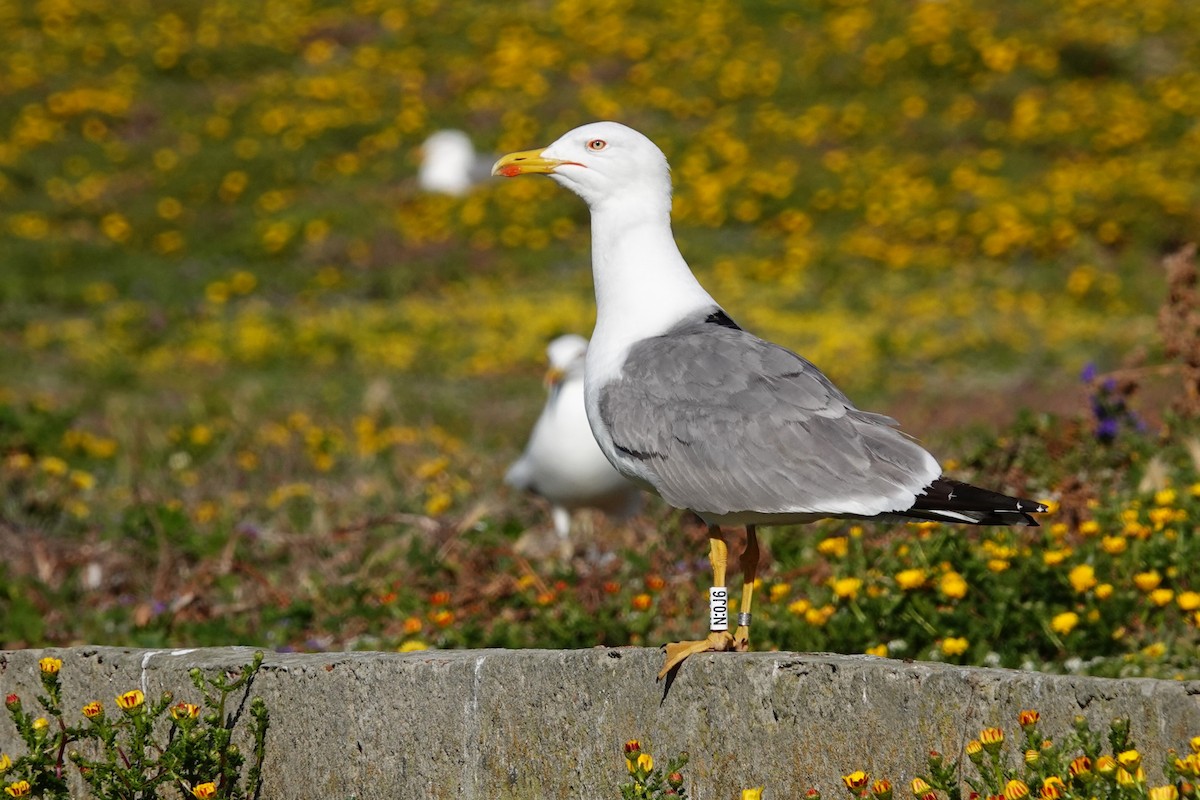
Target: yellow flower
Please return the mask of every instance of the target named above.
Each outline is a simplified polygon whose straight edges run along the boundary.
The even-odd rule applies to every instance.
[[[1097,582],[1094,569],[1091,565],[1085,564],[1081,564],[1072,568],[1068,574],[1068,579],[1075,591],[1079,593],[1083,593],[1096,586]]]
[[[1164,785],[1150,788],[1148,794],[1149,800],[1178,800],[1179,793],[1175,785]]]
[[[860,769],[841,777],[845,785],[852,793],[856,794],[863,789],[869,784],[870,778],[868,774]]]
[[[1188,612],[1200,609],[1200,592],[1192,591],[1184,591],[1177,596],[1176,601],[1181,610]]]
[[[780,602],[783,598],[787,597],[790,592],[791,588],[790,584],[786,583],[776,583],[771,586],[769,592],[770,601],[774,603]]]
[[[1149,593],[1158,587],[1162,579],[1161,574],[1156,570],[1141,572],[1134,575],[1134,583],[1141,591]]]
[[[962,575],[954,571],[948,571],[940,578],[939,588],[940,592],[949,599],[962,599],[966,594],[968,590],[968,585]]]
[[[1116,755],[1116,759],[1119,766],[1130,771],[1136,770],[1141,765],[1141,754],[1135,749],[1131,749],[1122,752]]]
[[[1011,565],[1011,561],[1004,559],[989,559],[986,565],[989,571],[997,574],[1008,570]]]
[[[1017,724],[1023,728],[1027,728],[1037,724],[1042,717],[1035,708],[1028,708],[1024,710],[1017,712]]]
[[[984,748],[990,753],[994,753],[998,752],[1004,741],[1004,734],[1001,729],[994,727],[989,727],[981,731],[979,739]]]
[[[1021,780],[1013,779],[1006,783],[1003,793],[1005,800],[1020,800],[1029,795],[1029,786]]]
[[[61,659],[50,657],[44,657],[38,662],[41,673],[47,675],[57,675],[61,669],[63,663]]]
[[[888,656],[888,647],[886,643],[882,643],[877,645],[866,648],[865,654],[883,658]]]
[[[1169,604],[1174,598],[1174,591],[1168,588],[1159,588],[1150,592],[1148,596],[1149,600],[1155,605],[1161,608]]]
[[[1071,550],[1066,548],[1050,550],[1042,552],[1043,562],[1046,566],[1057,566],[1065,561],[1071,554]]]
[[[983,746],[981,741],[977,739],[972,739],[965,745],[965,751],[971,761],[977,764],[982,760],[983,752]]]
[[[956,656],[966,652],[969,646],[968,640],[964,637],[946,637],[941,644],[941,649],[944,654],[948,656]]]
[[[82,712],[84,716],[90,719],[94,719],[103,713],[103,709],[102,704],[98,701],[93,701],[82,707]]]
[[[818,552],[824,555],[832,557],[841,558],[846,556],[848,552],[848,538],[844,537],[830,537],[823,540],[818,544],[817,548]]]
[[[1103,550],[1110,555],[1117,555],[1123,553],[1128,548],[1128,543],[1124,537],[1120,536],[1106,536],[1102,538],[1101,545]]]
[[[124,710],[128,712],[134,711],[138,709],[144,704],[145,698],[141,690],[136,689],[123,693],[116,698],[117,705]]]
[[[1106,600],[1112,596],[1114,589],[1113,585],[1109,583],[1102,583],[1095,588],[1095,597],[1100,600]]]
[[[895,575],[895,580],[898,587],[903,590],[908,591],[921,588],[926,583],[926,576],[924,570],[914,568],[903,570]]]
[[[1069,634],[1078,624],[1080,619],[1077,613],[1068,611],[1060,613],[1054,616],[1051,621],[1050,626],[1053,631],[1060,634],[1065,635]]]
[[[1139,767],[1135,770],[1129,770],[1122,768],[1118,768],[1116,774],[1116,780],[1119,786],[1129,788],[1144,784],[1145,780],[1145,774],[1143,768]]]
[[[191,793],[198,800],[207,800],[216,796],[217,792],[217,788],[214,782],[207,782],[196,785],[192,788]]]
[[[0,753],[0,776],[5,773],[11,768],[12,764],[10,757],[6,754]]]
[[[27,780],[20,780],[11,784],[5,788],[5,793],[14,798],[28,796],[32,788]]]
[[[891,800],[893,793],[893,788],[889,781],[885,779],[878,779],[871,784],[871,793],[875,800]]]
[[[831,587],[835,595],[840,599],[854,599],[859,591],[862,587],[863,583],[861,579],[853,577],[836,578],[831,581]]]
[[[198,717],[201,710],[199,706],[194,704],[181,702],[171,707],[170,712],[172,718],[176,720],[195,719]]]
[[[1100,755],[1095,762],[1095,771],[1103,775],[1111,775],[1117,768],[1117,762],[1113,757],[1106,755]]]
[[[36,732],[46,730],[49,726],[49,721],[44,717],[39,717],[33,721],[31,727]]]
[[[1191,738],[1189,742],[1190,749],[1196,754],[1200,754],[1200,734]]]
[[[794,615],[803,615],[811,609],[811,603],[805,599],[798,599],[787,605],[787,610]]]
[[[924,779],[917,777],[912,780],[910,786],[912,794],[917,798],[921,798],[926,794],[932,790],[932,788]]]
[[[743,789],[741,793],[741,800],[761,800],[762,798],[763,787],[759,787],[755,788],[751,788]]]
[[[1092,761],[1087,755],[1081,755],[1071,761],[1069,767],[1069,773],[1071,777],[1076,778],[1085,779],[1091,775]]]

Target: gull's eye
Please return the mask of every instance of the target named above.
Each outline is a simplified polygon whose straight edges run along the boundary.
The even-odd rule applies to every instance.
[[[607,142],[602,139],[594,139],[587,142],[587,148],[591,151],[596,152],[604,150],[607,146]]]

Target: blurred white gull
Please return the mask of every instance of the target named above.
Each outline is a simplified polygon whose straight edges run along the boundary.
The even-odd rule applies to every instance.
[[[418,173],[418,184],[423,191],[459,196],[467,194],[473,186],[490,177],[492,157],[477,155],[469,136],[461,130],[446,129],[433,132],[420,147],[421,161]]]
[[[548,345],[547,354],[550,366],[546,376],[548,398],[521,457],[510,466],[504,479],[507,485],[542,496],[551,503],[554,524],[564,551],[568,550],[572,510],[583,508],[596,508],[621,520],[637,513],[642,501],[642,492],[613,468],[598,446],[587,419],[584,400],[584,370],[588,341],[584,337],[572,334],[558,337]]]

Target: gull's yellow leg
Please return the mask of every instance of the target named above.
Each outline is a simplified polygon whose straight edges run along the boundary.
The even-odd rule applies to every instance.
[[[755,525],[747,525],[746,530],[747,538],[745,548],[740,558],[740,564],[743,574],[743,587],[738,618],[738,626],[734,634],[734,648],[738,651],[743,652],[749,650],[749,629],[751,617],[751,609],[752,597],[760,554]]]
[[[696,653],[723,651],[733,649],[734,639],[725,628],[711,630],[708,636],[702,640],[677,642],[666,645],[666,661],[658,676],[660,680],[689,656]],[[710,550],[709,558],[713,574],[713,587],[723,589],[725,586],[728,557],[728,547],[718,526],[709,526]],[[726,593],[726,617],[728,606]]]

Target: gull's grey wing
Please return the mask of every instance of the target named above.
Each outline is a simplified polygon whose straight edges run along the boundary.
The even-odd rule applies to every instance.
[[[858,410],[815,366],[798,355],[737,328],[721,314],[703,322],[690,322],[631,347],[620,378],[602,387],[599,400],[601,418],[619,452],[634,460],[652,485],[671,505],[717,515],[744,512],[771,514],[872,515],[909,508],[917,497],[941,472],[935,459],[898,429],[891,418]]]

